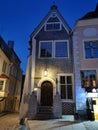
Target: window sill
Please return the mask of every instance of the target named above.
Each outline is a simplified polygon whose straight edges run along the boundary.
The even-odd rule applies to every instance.
[[[74,103],[74,100],[72,99],[61,99],[63,103],[64,102],[70,102]]]

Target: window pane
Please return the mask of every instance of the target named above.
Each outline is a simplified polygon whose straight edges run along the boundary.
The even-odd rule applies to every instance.
[[[46,30],[52,30],[53,28],[53,24],[47,24],[46,26]]]
[[[98,58],[98,41],[89,41],[84,43],[85,49],[85,57],[88,58]]]
[[[91,54],[91,49],[90,48],[86,48],[85,51],[86,55],[85,53],[86,57],[87,58],[91,58],[92,57]]]
[[[88,75],[87,71],[83,71],[85,72],[81,72],[82,83],[82,87],[89,87]]]
[[[61,84],[65,84],[65,76],[61,76],[60,78],[60,82]]]
[[[96,41],[92,41],[91,43],[93,47],[97,47],[97,42]]]
[[[42,41],[41,46],[40,57],[52,57],[52,43],[50,42],[45,42],[47,43],[43,42]]]
[[[90,46],[90,42],[85,42],[85,48],[91,47]]]
[[[90,71],[89,74],[89,78],[90,82],[89,80],[90,84],[91,87],[96,87],[96,75],[95,77],[96,73],[95,71]]]
[[[61,85],[61,98],[64,99],[66,98],[66,86],[65,85]]]
[[[60,30],[60,23],[50,23],[52,24],[48,23],[46,25],[46,30],[50,31],[49,30],[51,31],[52,30]]]
[[[94,48],[93,51],[93,56],[94,58],[98,58],[98,48]]]
[[[0,81],[0,91],[4,90],[3,89],[3,87],[4,81]]]
[[[72,84],[72,77],[71,76],[67,76],[67,84]]]
[[[82,86],[85,87],[96,87],[96,71],[82,71],[81,73],[81,77],[82,81],[80,82],[82,82]]]
[[[60,76],[60,84],[61,94],[61,98],[64,99],[72,99],[73,98],[72,91],[72,76]]]
[[[60,29],[60,24],[58,23],[59,24],[54,24],[54,29]]]
[[[55,52],[56,52],[55,56],[58,57],[68,57],[67,46],[67,42],[56,42],[56,48]]]
[[[67,85],[67,97],[68,99],[72,99],[72,85]]]

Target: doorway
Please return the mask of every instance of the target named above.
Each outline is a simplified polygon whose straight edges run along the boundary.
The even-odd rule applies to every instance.
[[[41,88],[41,106],[52,106],[53,104],[53,86],[51,82],[47,81],[46,81],[42,83]]]

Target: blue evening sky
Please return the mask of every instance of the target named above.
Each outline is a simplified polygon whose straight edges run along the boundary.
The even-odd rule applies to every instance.
[[[48,12],[53,4],[53,0],[0,0],[0,35],[1,35],[7,44],[8,40],[12,40],[15,42],[14,49],[21,61],[21,68],[23,69],[23,73],[25,73],[26,69],[27,62],[27,58],[29,53],[28,49],[29,47],[28,43],[30,34],[31,34],[36,26],[40,23],[43,18]],[[58,7],[58,9],[71,28],[73,28],[74,24],[75,24],[75,20],[81,17],[90,11],[94,11],[98,0],[55,0],[55,2]]]

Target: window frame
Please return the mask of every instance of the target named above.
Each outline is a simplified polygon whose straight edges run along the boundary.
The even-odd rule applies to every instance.
[[[69,56],[69,44],[68,40],[55,40],[55,52],[54,50],[55,54],[54,56],[55,58],[68,58]],[[60,43],[61,42],[66,42],[67,44],[67,56],[63,56],[65,57],[62,56],[58,56],[58,57],[56,55],[56,43]]]
[[[92,57],[86,58],[86,53],[85,42],[92,42],[90,43],[95,42],[97,41],[98,44],[98,40],[98,39],[91,39],[89,40],[83,40],[83,44],[84,52],[84,57],[86,60],[95,59],[98,57]],[[90,52],[90,54],[91,54],[91,53]]]
[[[72,85],[72,99],[69,99],[68,96],[68,92],[67,87],[66,88],[66,98],[61,98],[63,102],[64,101],[73,101],[74,97],[74,92],[73,94],[74,90],[74,85],[73,78],[73,74],[68,74],[62,73],[64,74],[58,74],[58,86],[60,94],[61,96],[61,89],[60,78],[61,76],[65,76],[67,78],[69,75],[71,77],[72,83],[72,84],[70,84],[71,86]],[[69,85],[67,83],[66,86]]]
[[[50,59],[54,58],[58,59],[69,58],[69,41],[67,40],[53,40],[55,41],[51,40],[46,40],[48,41],[39,41],[39,51],[38,58],[43,59]],[[56,42],[67,42],[67,57],[58,57],[54,56],[56,55]],[[52,44],[52,56],[50,57],[42,57],[40,56],[41,50],[41,43],[43,42],[47,43],[45,42],[51,42]]]
[[[40,41],[39,44],[39,58],[42,59],[47,59],[45,58],[50,59],[51,59],[53,55],[53,45],[52,41]],[[52,52],[51,57],[41,57],[41,43],[46,43],[47,42],[51,42],[52,44]]]
[[[4,91],[4,87],[5,81],[0,79],[0,82],[3,82],[2,87],[0,83],[0,86],[3,88],[1,89],[0,90],[0,91]]]
[[[93,88],[91,89],[95,88],[98,88],[97,85],[97,71],[95,70],[80,70],[81,83],[81,87],[84,88]],[[90,81],[91,82],[90,80],[90,76],[89,72],[92,72],[90,71],[95,71],[95,76],[96,86],[91,86],[90,83],[91,85]],[[83,86],[82,83],[83,85],[82,81],[83,83],[82,77],[83,79],[81,72],[85,72],[88,73],[87,76],[89,86]]]
[[[44,27],[45,32],[46,31],[60,31],[62,29],[61,22],[47,22]],[[54,24],[52,25],[59,24],[60,28],[58,29],[48,29],[50,30],[47,29],[47,25],[49,25],[50,24]]]

